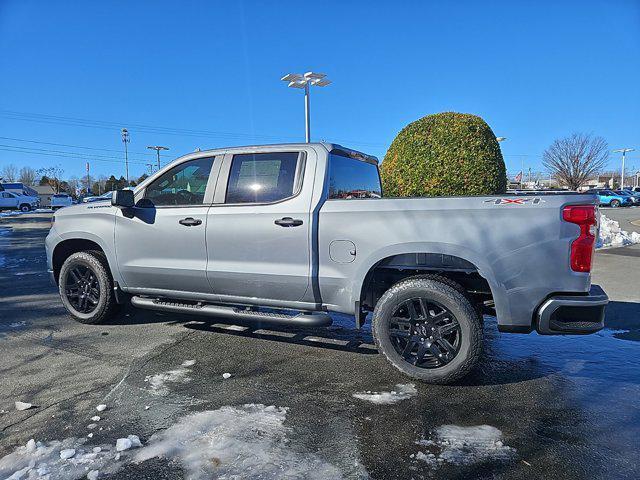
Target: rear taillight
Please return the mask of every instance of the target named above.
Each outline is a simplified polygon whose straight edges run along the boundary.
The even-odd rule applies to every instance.
[[[563,210],[563,219],[568,222],[576,224],[580,227],[580,234],[578,238],[572,242],[571,246],[570,261],[572,270],[578,272],[590,272],[595,241],[596,225],[596,211],[594,205],[574,205],[572,206],[565,206]]]

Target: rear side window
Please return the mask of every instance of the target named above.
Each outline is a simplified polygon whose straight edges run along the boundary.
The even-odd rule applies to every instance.
[[[233,155],[227,189],[225,203],[269,203],[279,201],[291,197],[296,193],[298,184],[297,179],[300,168],[299,152],[278,152],[276,153],[243,154]]]
[[[157,206],[172,206],[199,205],[203,204],[206,188],[213,162],[213,158],[201,158],[185,162],[178,165],[165,173],[151,183],[145,190],[145,198],[149,199]]]
[[[331,154],[329,157],[329,199],[381,198],[381,187],[377,165],[346,157]]]

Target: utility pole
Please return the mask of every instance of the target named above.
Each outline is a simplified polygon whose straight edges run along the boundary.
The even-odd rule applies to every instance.
[[[159,171],[161,167],[160,162],[160,151],[163,150],[169,150],[169,148],[168,147],[160,146],[147,146],[148,149],[155,150],[157,154],[157,168]]]
[[[90,166],[89,162],[86,162],[87,183],[87,194],[89,194],[91,190],[90,173]]]
[[[619,149],[613,150],[614,153],[622,153],[622,163],[620,189],[624,189],[624,185],[625,163],[625,156],[626,152],[634,151],[636,149],[632,148],[623,148]]]
[[[129,186],[129,181],[128,160],[128,150],[127,145],[130,141],[130,138],[128,130],[126,128],[122,128],[121,133],[122,137],[122,141],[124,145],[125,155],[125,162],[126,176],[127,186]]]
[[[305,139],[306,143],[310,143],[310,86],[315,86],[324,87],[330,84],[332,82],[327,79],[325,74],[310,72],[299,74],[290,73],[282,77],[281,80],[288,82],[288,87],[302,89],[305,91]]]

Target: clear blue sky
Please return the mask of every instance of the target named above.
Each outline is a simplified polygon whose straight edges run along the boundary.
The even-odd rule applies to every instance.
[[[85,153],[94,173],[124,174],[119,127],[128,127],[131,135],[132,175],[141,174],[153,156],[146,155],[146,145],[169,145],[171,158],[194,150],[232,145],[304,140],[302,91],[287,88],[279,79],[285,73],[312,70],[327,73],[334,84],[312,92],[312,138],[338,142],[383,157],[390,142],[404,125],[429,113],[451,110],[478,114],[488,122],[497,135],[509,137],[502,145],[509,172],[520,171],[521,156],[527,154],[525,165],[539,170],[541,153],[554,139],[580,130],[604,136],[612,147],[637,147],[629,163],[640,168],[640,1],[472,1],[388,2],[363,1],[317,2],[187,1],[175,2],[0,0],[0,167],[8,163],[41,167],[59,163],[68,175],[83,175]],[[99,128],[66,118],[92,120]],[[165,132],[137,126],[168,127]],[[78,149],[75,145],[105,150]]]

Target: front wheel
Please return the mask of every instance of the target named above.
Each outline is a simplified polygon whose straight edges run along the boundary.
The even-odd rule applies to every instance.
[[[610,207],[615,208],[619,207],[620,205],[620,201],[616,199],[612,199],[610,203]]]
[[[452,383],[468,374],[477,363],[481,355],[483,334],[481,321],[476,310],[464,293],[445,279],[425,278],[416,277],[400,281],[389,289],[381,298],[375,308],[372,325],[374,338],[379,351],[398,369],[410,377],[430,383],[445,384]]]
[[[27,204],[24,204],[20,205],[20,210],[23,212],[29,212],[31,210],[31,206]]]
[[[117,304],[114,293],[113,282],[106,259],[101,252],[93,251],[85,251],[72,254],[66,259],[61,268],[58,282],[60,295],[64,306],[72,318],[82,323],[93,324],[102,323],[112,317],[117,308]]]

